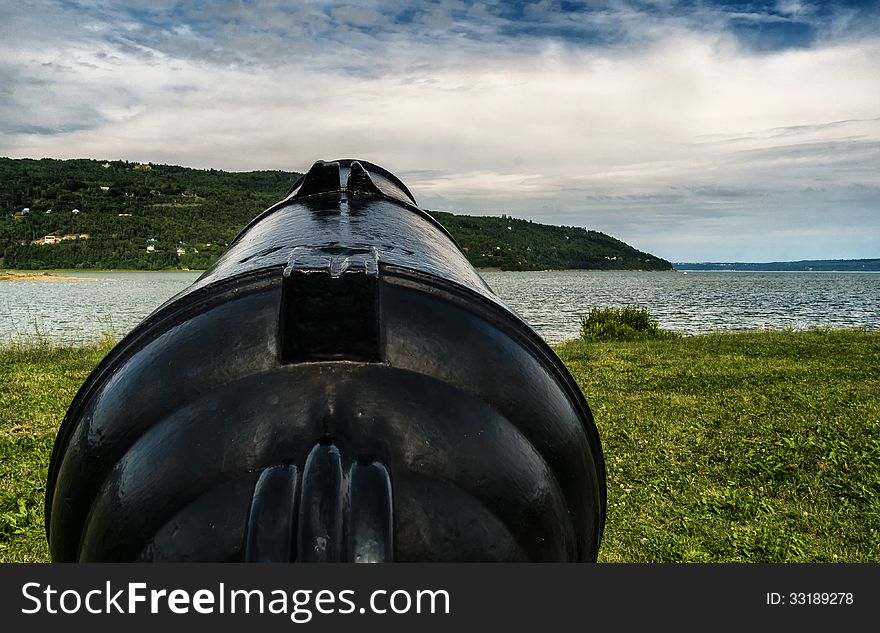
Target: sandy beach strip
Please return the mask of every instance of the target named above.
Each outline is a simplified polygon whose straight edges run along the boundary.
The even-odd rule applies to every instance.
[[[96,281],[99,279],[91,277],[82,277],[45,273],[32,274],[20,273],[0,273],[0,282],[36,282],[59,281]]]

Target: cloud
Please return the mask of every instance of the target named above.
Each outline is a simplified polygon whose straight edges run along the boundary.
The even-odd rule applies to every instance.
[[[106,120],[100,110],[89,103],[91,96],[83,94],[76,81],[76,75],[70,67],[60,64],[46,63],[27,72],[8,62],[0,62],[0,138],[7,135],[12,137],[34,135],[51,137],[55,135],[94,129],[102,125]]]
[[[859,225],[862,240],[853,253],[877,255],[880,200],[880,113],[878,109],[880,38],[864,24],[877,24],[876,13],[788,1],[756,12],[718,3],[637,5],[624,2],[429,2],[301,3],[51,2],[38,0],[0,15],[0,155],[119,158],[232,169],[306,169],[316,158],[361,157],[389,168],[406,181],[423,207],[461,211],[509,213],[538,220],[593,227],[674,260],[729,248],[734,237],[770,248],[765,235],[797,239],[784,227],[810,221],[829,230]],[[826,255],[835,246],[830,239],[805,245],[802,257]],[[808,25],[810,37],[799,41],[789,26]],[[750,29],[763,29],[759,45],[742,35]]]

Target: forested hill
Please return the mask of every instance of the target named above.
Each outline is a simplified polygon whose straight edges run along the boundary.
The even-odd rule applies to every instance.
[[[485,268],[500,268],[504,270],[590,269],[610,270],[672,270],[672,263],[636,249],[619,240],[602,233],[575,227],[546,225],[509,217],[471,216],[432,211],[434,215],[456,239],[465,251],[473,266]]]
[[[0,267],[29,269],[66,268],[126,268],[151,270],[167,268],[203,269],[210,265],[251,219],[284,196],[299,174],[279,171],[264,171],[237,173],[121,161],[67,160],[0,159]],[[37,243],[47,236],[55,236],[55,244]]]
[[[125,268],[151,270],[171,268],[203,269],[209,266],[252,218],[283,197],[300,174],[282,171],[228,172],[122,161],[31,159],[0,159],[0,268],[39,269],[76,268]],[[565,268],[671,270],[671,263],[637,250],[609,236],[580,228],[544,225],[506,217],[465,216],[432,211],[458,241],[474,266],[507,270],[561,269]]]

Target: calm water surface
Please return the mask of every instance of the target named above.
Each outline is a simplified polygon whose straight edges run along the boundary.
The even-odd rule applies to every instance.
[[[106,273],[82,272],[67,276],[97,278],[92,281],[0,282],[0,339],[41,335],[60,342],[76,343],[98,339],[106,331],[120,338],[139,323],[156,308],[197,279],[200,273],[174,272],[110,272]]]
[[[804,329],[823,326],[880,328],[880,273],[687,272],[681,273],[571,271],[549,273],[535,272],[485,273],[484,278],[500,297],[523,317],[550,343],[579,336],[580,316],[593,307],[636,305],[647,307],[662,327],[688,334],[697,334],[715,330],[770,329]]]
[[[530,323],[550,343],[579,336],[579,317],[593,307],[635,305],[646,306],[664,327],[688,334],[717,330],[784,328],[802,329],[819,326],[880,328],[880,273],[805,273],[707,272],[669,273],[568,271],[483,273],[484,278],[502,300]],[[200,273],[81,273],[98,281],[0,282],[0,340],[40,334],[54,340],[74,343],[97,339],[106,331],[122,336],[161,304],[194,281]]]

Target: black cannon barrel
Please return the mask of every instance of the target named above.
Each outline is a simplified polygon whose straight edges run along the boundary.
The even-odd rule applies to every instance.
[[[545,342],[491,292],[445,229],[417,204],[405,185],[391,173],[366,161],[317,162],[284,199],[251,222],[216,263],[192,285],[159,308],[120,342],[93,371],[72,403],[56,439],[47,482],[46,525],[52,559],[65,561],[595,561],[605,521],[605,469],[599,438],[589,408],[570,374]]]

